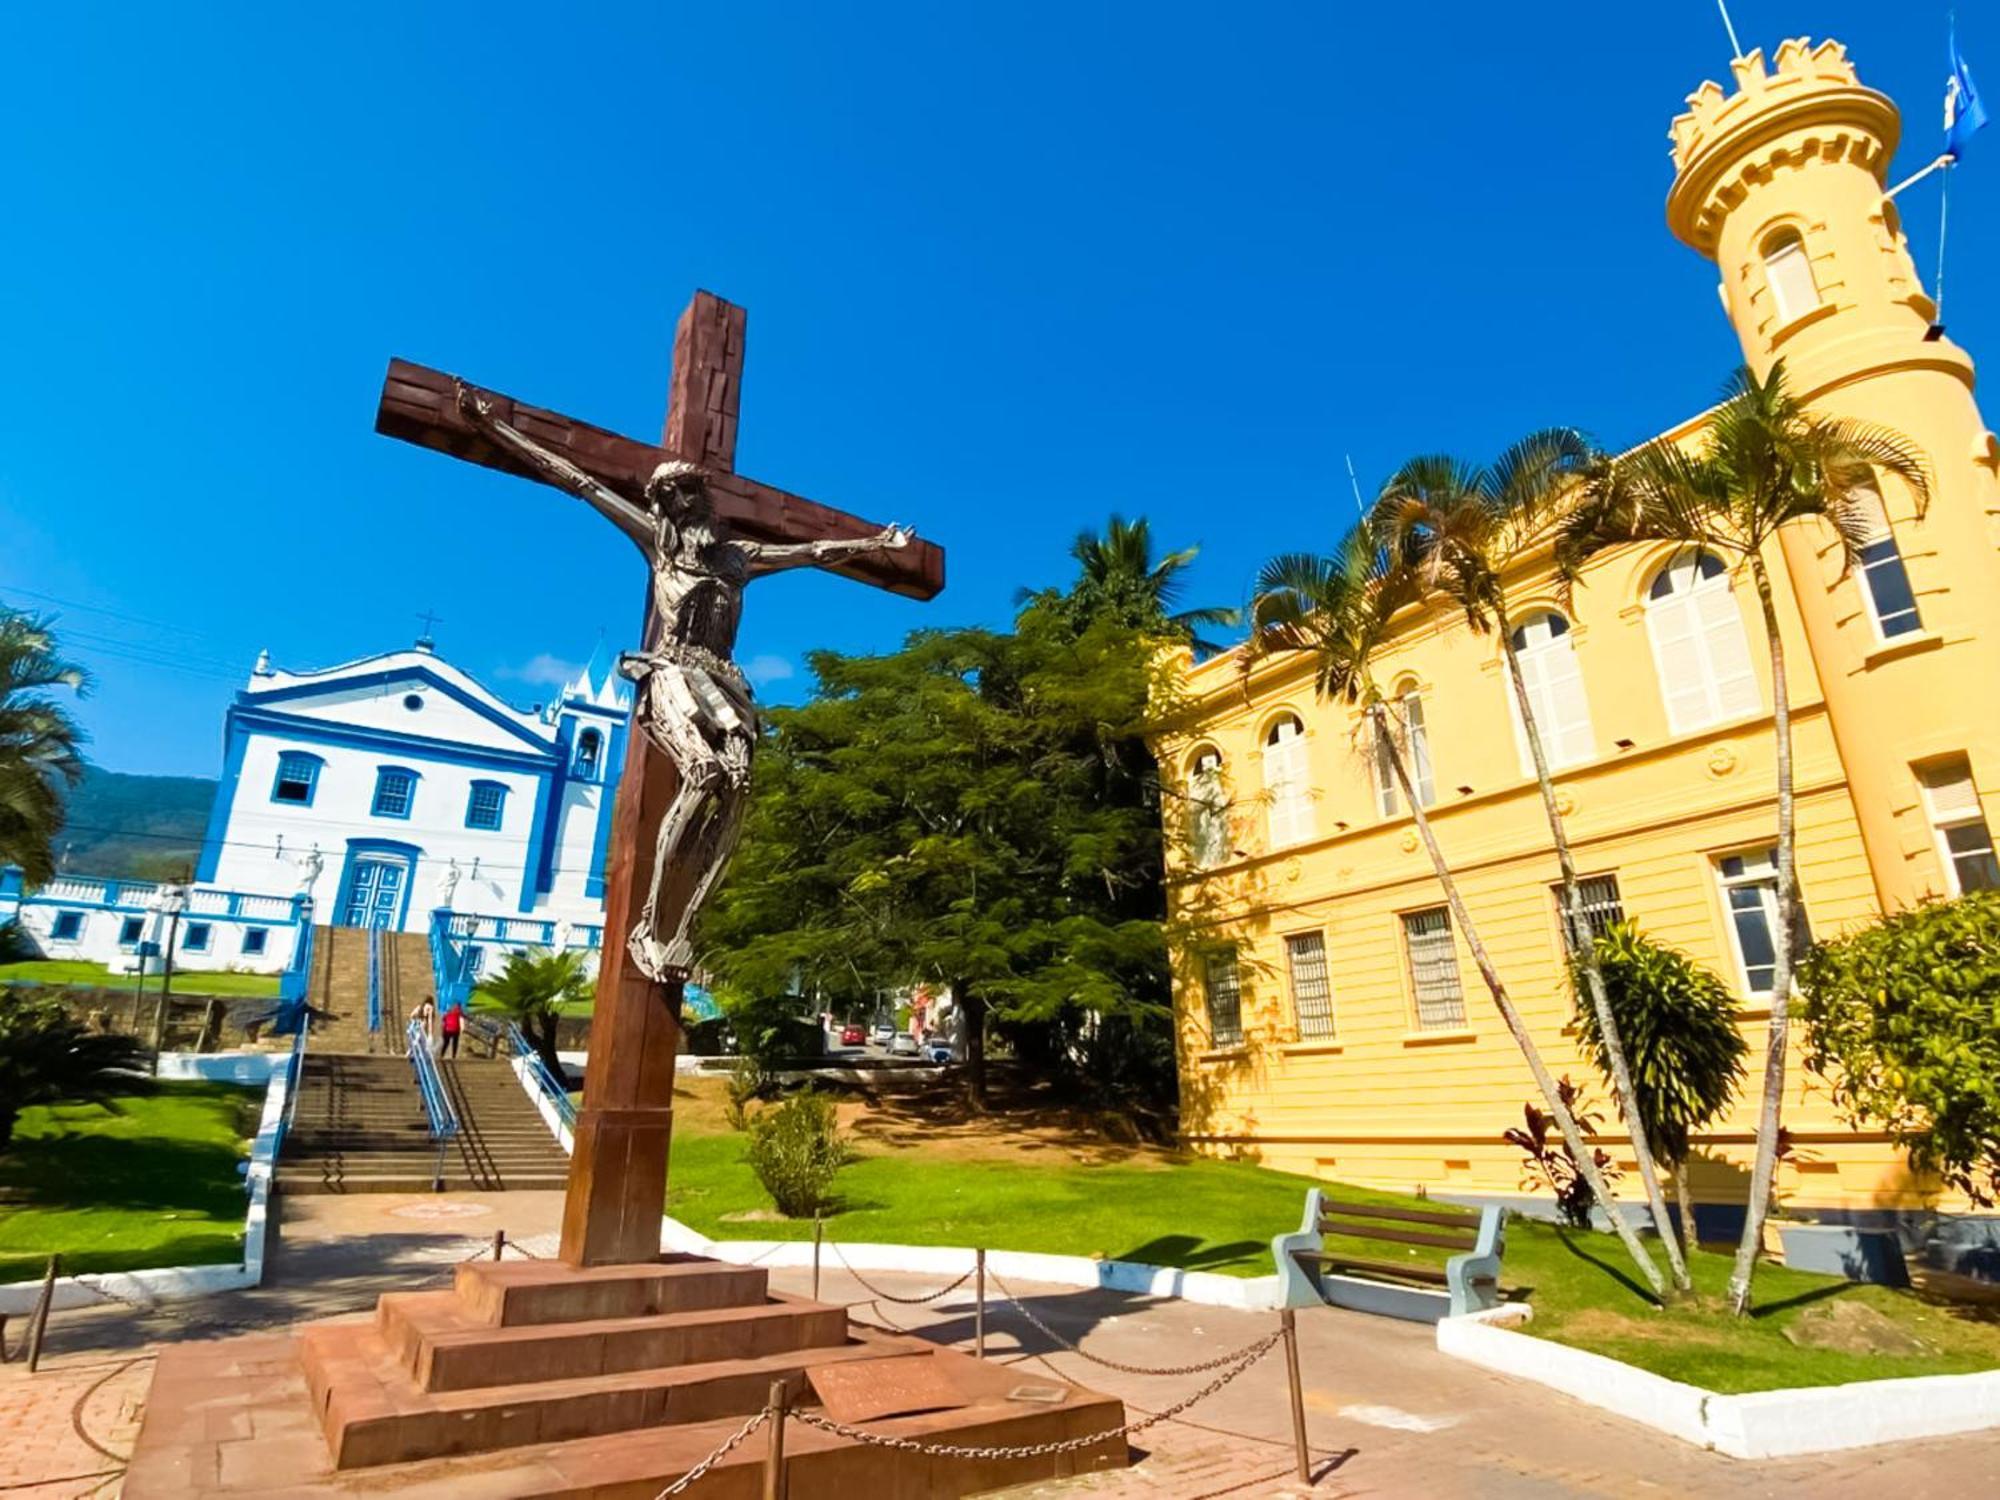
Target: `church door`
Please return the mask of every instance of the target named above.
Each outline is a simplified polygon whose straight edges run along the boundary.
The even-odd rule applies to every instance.
[[[403,862],[366,858],[355,863],[343,921],[345,926],[378,928],[395,926],[398,918],[403,884],[409,869]]]

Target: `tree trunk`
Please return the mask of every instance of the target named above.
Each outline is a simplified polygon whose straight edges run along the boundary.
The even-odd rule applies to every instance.
[[[17,1120],[18,1110],[13,1104],[0,1104],[0,1152],[4,1152],[10,1147]]]
[[[1771,663],[1778,807],[1776,921],[1769,1027],[1755,1156],[1743,1231],[1728,1284],[1732,1308],[1739,1317],[1748,1315],[1754,1274],[1774,1184],[1784,1082],[1796,911],[1794,798],[1791,724],[1784,650],[1768,572],[1761,551],[1751,551],[1749,558],[1763,617]]]
[[[986,1080],[986,1030],[987,1006],[983,999],[974,994],[969,984],[959,980],[951,987],[962,1012],[962,1034],[964,1050],[966,1096],[973,1109],[983,1111],[987,1103]]]
[[[559,1057],[556,1043],[560,1017],[552,1014],[527,1019],[525,1029],[531,1044],[539,1057],[557,1083],[567,1086],[568,1078]]]
[[[1677,1293],[1692,1290],[1682,1251],[1672,1228],[1620,1034],[1608,1000],[1594,942],[1583,910],[1573,857],[1531,703],[1503,603],[1495,609],[1498,632],[1559,863],[1561,922],[1566,950],[1581,976],[1586,995],[1595,1014],[1618,1109],[1624,1120],[1647,1201]]]
[[[1387,717],[1378,700],[1369,709],[1379,741],[1387,746],[1392,770],[1413,813],[1416,826],[1447,899],[1448,906],[1498,1011],[1529,1067],[1534,1080],[1578,1168],[1633,1261],[1655,1293],[1665,1299],[1668,1287],[1658,1267],[1617,1205],[1572,1114],[1561,1099],[1559,1090],[1505,987],[1470,916],[1411,780],[1399,746],[1388,732]]]
[[[1696,1221],[1689,1186],[1687,1163],[1684,1157],[1673,1165],[1672,1173],[1677,1203],[1681,1220],[1681,1232],[1686,1255],[1691,1258],[1699,1247]]]

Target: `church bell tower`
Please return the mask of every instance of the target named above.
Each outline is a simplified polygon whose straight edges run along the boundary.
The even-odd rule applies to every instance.
[[[1706,81],[1671,125],[1675,178],[1666,203],[1672,233],[1718,266],[1720,298],[1750,367],[1762,375],[1782,359],[1792,394],[1818,412],[1891,428],[1923,449],[1929,467],[1930,503],[1920,519],[1916,496],[1885,476],[1877,564],[1849,572],[1829,531],[1814,525],[1789,526],[1783,538],[1784,563],[1861,826],[1878,900],[1888,910],[1949,889],[1924,791],[1962,763],[1985,801],[1989,825],[2000,828],[2000,715],[1989,688],[2000,676],[2000,445],[1978,412],[1970,355],[1933,329],[1937,308],[1921,282],[1885,184],[1900,134],[1900,115],[1890,98],[1863,85],[1839,42],[1784,41],[1768,66],[1760,50],[1734,60],[1734,92]]]

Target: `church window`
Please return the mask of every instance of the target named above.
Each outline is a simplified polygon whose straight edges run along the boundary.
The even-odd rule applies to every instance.
[[[584,729],[577,741],[574,765],[574,771],[577,778],[583,780],[596,780],[602,756],[602,735],[596,728]]]
[[[1871,479],[1856,487],[1850,497],[1862,514],[1862,535],[1866,538],[1857,549],[1861,589],[1879,637],[1885,641],[1923,628],[1915,595],[1876,483]]]
[[[284,751],[279,757],[278,768],[271,795],[273,801],[311,807],[316,791],[317,777],[323,763],[319,757],[300,751]]]
[[[1268,826],[1270,844],[1273,849],[1299,843],[1312,837],[1313,824],[1303,725],[1296,715],[1281,714],[1265,735],[1264,778],[1269,799]]]
[[[241,951],[244,956],[261,956],[266,952],[268,943],[268,929],[260,927],[245,928]]]
[[[1533,615],[1512,631],[1511,640],[1519,662],[1540,741],[1550,766],[1557,769],[1590,759],[1595,751],[1588,704],[1568,622],[1560,613],[1544,612]],[[1523,774],[1534,774],[1534,765],[1513,685],[1506,686]]]
[[[1711,552],[1690,549],[1672,560],[1654,577],[1646,607],[1646,619],[1671,731],[1683,733],[1759,711],[1761,701],[1741,616],[1724,564]]]
[[[410,693],[403,696],[402,705],[408,711],[420,711],[424,706],[424,701],[421,695],[416,693]]]
[[[1228,806],[1222,775],[1222,760],[1219,750],[1205,745],[1195,756],[1189,779],[1189,828],[1192,860],[1198,868],[1212,868],[1225,860],[1229,853]]]
[[[1219,1047],[1236,1046],[1242,1044],[1240,981],[1236,952],[1230,949],[1209,953],[1204,962],[1204,989],[1212,1045]]]
[[[1764,241],[1763,256],[1766,276],[1779,324],[1788,324],[1819,306],[1821,301],[1805,245],[1797,228],[1785,227],[1776,231]]]
[[[2000,866],[1967,758],[1962,756],[1919,770],[1919,778],[1952,895],[2000,888]]]
[[[372,811],[375,816],[407,819],[411,813],[416,778],[415,773],[394,767],[382,767],[379,771],[372,804]]]
[[[212,924],[205,922],[189,923],[184,929],[180,946],[184,952],[207,952],[210,946],[212,937]]]
[[[83,918],[83,913],[79,911],[67,910],[57,913],[52,924],[51,938],[58,941],[73,941],[80,938]]]
[[[119,939],[120,947],[126,949],[136,948],[142,937],[144,922],[140,917],[127,917],[122,921]]]
[[[498,830],[502,823],[502,815],[507,788],[501,783],[490,781],[474,781],[471,786],[465,825],[473,829]]]

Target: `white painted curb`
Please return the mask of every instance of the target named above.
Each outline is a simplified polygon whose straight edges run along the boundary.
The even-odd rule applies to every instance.
[[[538,1085],[527,1057],[516,1054],[511,1060],[511,1067],[518,1081],[558,1143],[567,1155],[573,1155],[574,1140],[571,1130],[562,1120],[554,1103]]]
[[[1098,1260],[1088,1257],[988,1249],[987,1268],[998,1276],[1050,1284],[1104,1289],[1246,1310],[1266,1310],[1278,1307],[1278,1277],[1244,1278],[1129,1262]],[[862,1243],[828,1243],[823,1252],[821,1269],[837,1272],[848,1266],[863,1272],[902,1272],[953,1278],[973,1268],[976,1253],[972,1248]],[[707,1256],[732,1263],[796,1269],[811,1267],[813,1247],[810,1241],[713,1241],[669,1216],[663,1224],[663,1250]]]
[[[2000,1427],[2000,1371],[1873,1381],[1726,1395],[1674,1381],[1603,1356],[1510,1330],[1507,1324],[1525,1321],[1531,1309],[1512,1305],[1440,1321],[1435,1339],[1440,1352],[1513,1377],[1543,1384],[1584,1402],[1700,1446],[1740,1459],[1792,1457]]]
[[[284,1117],[288,1092],[284,1067],[265,1065],[263,1072],[267,1078],[264,1107],[247,1170],[248,1203],[241,1263],[147,1269],[135,1271],[58,1277],[51,1307],[64,1310],[116,1301],[144,1304],[182,1300],[256,1286],[262,1281],[269,1201],[280,1127]],[[40,1279],[0,1285],[0,1315],[21,1316],[31,1312],[41,1292]],[[161,1077],[215,1076],[196,1072],[162,1071]],[[174,1055],[162,1055],[162,1064],[169,1063]]]

